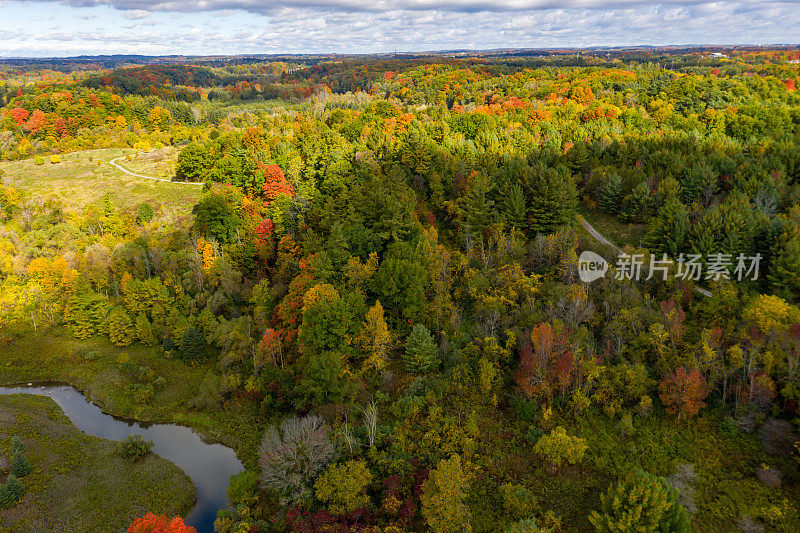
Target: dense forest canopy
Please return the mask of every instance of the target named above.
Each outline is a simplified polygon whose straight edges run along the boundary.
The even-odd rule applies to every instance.
[[[0,193],[0,341],[10,351],[34,330],[83,339],[106,337],[116,347],[147,346],[153,359],[174,358],[206,376],[181,409],[247,421],[220,427],[249,469],[229,482],[231,508],[218,513],[217,531],[631,531],[635,522],[645,531],[797,531],[800,526],[798,434],[800,383],[800,51],[734,48],[718,54],[707,50],[630,50],[544,54],[540,57],[287,58],[271,61],[114,65],[59,71],[6,65],[0,69],[0,160],[53,166],[73,152],[106,148],[177,149],[172,187],[203,182],[201,197],[189,213],[164,202],[119,206],[106,197],[76,210],[4,180]],[[171,385],[146,366],[137,370],[126,361],[113,363],[133,404],[163,401]],[[625,254],[641,256],[646,272],[654,259],[672,259],[668,276],[617,277],[619,253],[588,232],[583,223],[600,228]],[[578,256],[589,249],[610,262],[610,274],[588,284],[581,280]],[[716,276],[676,277],[688,256],[707,269],[728,258]],[[760,259],[757,275],[736,276],[736,257]]]

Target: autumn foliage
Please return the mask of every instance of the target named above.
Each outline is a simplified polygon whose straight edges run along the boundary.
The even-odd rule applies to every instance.
[[[678,416],[679,419],[694,416],[706,405],[704,401],[708,394],[708,389],[704,378],[697,369],[688,370],[684,367],[679,367],[659,384],[659,394],[662,401],[669,412]]]
[[[295,194],[294,188],[286,178],[280,166],[274,164],[266,165],[260,162],[258,164],[259,168],[264,175],[265,181],[262,187],[262,193],[264,198],[268,204],[272,203],[280,196],[284,194],[293,197]]]
[[[128,533],[197,533],[195,528],[185,525],[182,519],[178,516],[169,519],[163,515],[159,516],[149,513],[137,519],[128,527]]]

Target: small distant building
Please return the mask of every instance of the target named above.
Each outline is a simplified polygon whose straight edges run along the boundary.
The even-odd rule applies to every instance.
[[[720,52],[713,52],[711,55],[712,58],[728,58],[728,55],[725,54]]]

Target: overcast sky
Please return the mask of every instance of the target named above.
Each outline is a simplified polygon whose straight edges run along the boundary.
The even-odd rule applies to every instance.
[[[403,0],[397,1],[375,0],[198,0],[68,0],[23,2],[0,0],[0,56],[68,56],[86,54],[187,54],[309,53],[326,52],[356,53],[429,50],[683,44],[771,44],[800,42],[800,1],[664,1],[656,4],[639,0]]]

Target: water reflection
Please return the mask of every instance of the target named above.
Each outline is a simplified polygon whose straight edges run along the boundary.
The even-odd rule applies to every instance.
[[[185,522],[196,528],[199,533],[212,532],[217,510],[227,507],[226,487],[230,476],[243,470],[243,466],[237,458],[233,450],[223,445],[204,443],[200,436],[187,427],[171,424],[145,424],[113,417],[102,412],[100,408],[86,400],[79,391],[69,385],[31,385],[14,387],[0,387],[0,394],[13,394],[22,393],[49,396],[58,404],[77,428],[87,434],[119,442],[129,435],[140,435],[147,440],[153,440],[153,451],[160,456],[173,462],[192,479],[197,491],[197,502]]]

